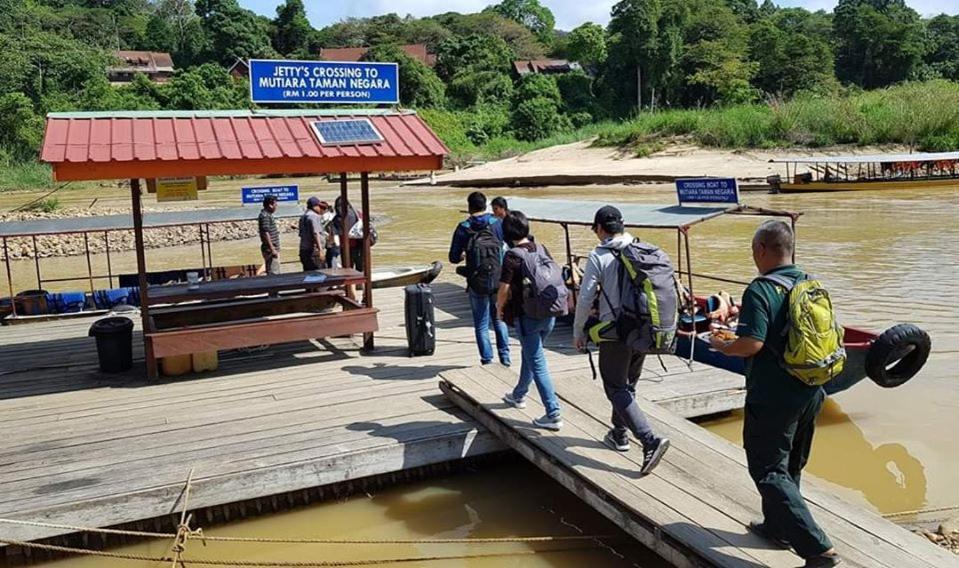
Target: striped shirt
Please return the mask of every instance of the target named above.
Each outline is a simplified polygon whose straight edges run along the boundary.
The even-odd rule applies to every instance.
[[[279,231],[273,214],[265,209],[260,212],[258,219],[259,234],[268,233],[274,248],[279,252],[280,244]],[[261,242],[261,252],[267,253],[271,250],[266,244]]]

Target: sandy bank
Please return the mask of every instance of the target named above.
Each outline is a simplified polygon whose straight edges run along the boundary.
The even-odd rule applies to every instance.
[[[707,176],[734,177],[747,187],[765,188],[767,175],[786,173],[782,165],[768,163],[770,158],[799,155],[829,155],[893,151],[893,148],[839,147],[811,151],[807,149],[735,151],[703,148],[684,144],[674,144],[647,157],[638,157],[615,148],[593,147],[588,140],[571,144],[546,148],[519,156],[489,163],[437,176],[436,185],[455,187],[469,187],[569,185],[673,182],[676,178]],[[429,185],[429,180],[417,180],[406,185]]]

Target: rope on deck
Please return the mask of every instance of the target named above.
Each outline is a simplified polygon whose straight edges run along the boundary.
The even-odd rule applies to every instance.
[[[887,513],[880,515],[884,518],[892,518],[915,515],[954,511],[959,511],[959,505],[956,506],[950,506],[933,508],[914,510],[910,510],[891,513]]]
[[[618,538],[614,535],[573,535],[517,537],[473,538],[436,538],[414,539],[333,539],[215,536],[202,534],[202,529],[192,529],[192,536],[206,541],[292,544],[333,544],[356,545],[435,544],[496,544],[519,543],[542,543],[572,541],[607,540]],[[0,523],[66,530],[73,532],[85,532],[136,537],[164,539],[177,537],[177,533],[166,533],[100,528],[94,528],[42,522],[0,518]]]
[[[8,545],[68,554],[84,555],[115,559],[159,563],[173,563],[173,566],[184,566],[187,562],[191,565],[252,567],[259,568],[305,567],[320,568],[356,566],[363,566],[448,560],[471,559],[535,555],[544,552],[560,552],[595,548],[595,546],[571,546],[544,551],[530,550],[494,553],[443,555],[420,557],[411,557],[333,561],[267,561],[184,559],[178,556],[153,557],[59,546],[0,538],[0,543]]]

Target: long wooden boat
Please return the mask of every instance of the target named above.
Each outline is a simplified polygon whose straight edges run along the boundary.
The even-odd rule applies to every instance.
[[[778,175],[770,176],[767,180],[774,191],[783,193],[915,189],[939,190],[946,189],[959,189],[959,152],[932,153],[790,157],[770,159],[771,163],[785,164],[785,178]]]

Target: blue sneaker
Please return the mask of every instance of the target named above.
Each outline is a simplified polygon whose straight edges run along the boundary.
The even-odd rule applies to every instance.
[[[552,417],[544,416],[542,417],[533,419],[533,425],[540,428],[556,431],[561,430],[563,423],[561,416]]]
[[[525,399],[517,399],[513,397],[512,393],[508,392],[502,397],[502,400],[512,407],[519,409],[526,409],[526,403]]]

